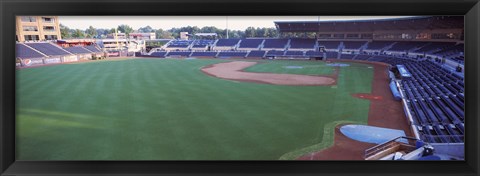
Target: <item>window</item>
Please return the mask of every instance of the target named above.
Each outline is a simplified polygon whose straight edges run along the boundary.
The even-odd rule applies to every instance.
[[[57,40],[57,35],[45,35],[44,38],[45,36],[45,40]]]
[[[38,31],[38,28],[35,26],[23,26],[23,31]]]
[[[32,16],[22,16],[21,19],[22,22],[36,22],[36,17]]]
[[[42,17],[43,22],[46,23],[54,23],[55,22],[54,18],[44,17]]]
[[[53,26],[43,26],[43,30],[46,31],[55,31],[55,27]]]
[[[39,36],[37,35],[24,35],[25,40],[39,40]]]

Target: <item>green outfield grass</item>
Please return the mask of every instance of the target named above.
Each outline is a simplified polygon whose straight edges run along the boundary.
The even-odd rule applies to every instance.
[[[18,160],[265,160],[292,159],[313,148],[317,150],[331,145],[333,138],[333,125],[344,122],[366,123],[370,101],[351,97],[351,93],[370,93],[373,70],[366,65],[350,63],[351,67],[341,67],[337,86],[285,86],[229,81],[208,76],[199,70],[206,65],[232,60],[206,59],[185,60],[173,59],[129,59],[118,61],[94,61],[85,63],[67,64],[17,70],[17,146],[16,155]],[[262,61],[245,71],[305,74],[331,74],[333,69],[318,61]],[[289,65],[302,65],[305,69],[285,69]]]

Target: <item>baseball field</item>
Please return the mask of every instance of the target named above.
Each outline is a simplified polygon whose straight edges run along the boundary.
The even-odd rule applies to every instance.
[[[236,59],[158,59],[136,58],[66,64],[31,68],[18,69],[16,75],[17,148],[16,155],[18,160],[264,160],[295,159],[308,153],[330,147],[334,140],[334,129],[338,124],[347,123],[367,124],[368,120],[370,101],[352,95],[362,93],[369,94],[372,90],[373,70],[370,64],[354,63],[346,63],[342,66],[330,65],[323,61],[265,60],[241,60],[245,62],[254,62],[240,72],[263,74],[269,73],[314,76],[330,75],[336,79],[335,84],[323,85],[280,85],[223,78],[209,74],[204,69],[216,64],[231,63]]]

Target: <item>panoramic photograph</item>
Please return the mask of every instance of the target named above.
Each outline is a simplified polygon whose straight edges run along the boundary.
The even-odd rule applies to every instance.
[[[464,141],[465,126],[464,37],[464,16],[16,16],[16,160],[268,160],[465,160]]]

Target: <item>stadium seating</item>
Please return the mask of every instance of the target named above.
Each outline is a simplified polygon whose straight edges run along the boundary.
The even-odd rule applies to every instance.
[[[430,43],[414,51],[414,52],[419,53],[425,53],[430,54],[430,53],[439,51],[445,48],[451,47],[455,45],[455,43],[453,42],[430,42]]]
[[[50,43],[24,43],[27,45],[47,55],[52,56],[64,55],[68,55],[71,54],[61,48]]]
[[[427,42],[412,42],[408,41],[410,42],[396,42],[392,47],[387,50],[390,51],[408,51],[417,48],[419,48],[428,44]]]
[[[247,54],[247,52],[219,52],[219,53],[217,57],[245,57]]]
[[[291,39],[290,42],[290,48],[295,49],[314,49],[314,47],[316,44],[316,40],[314,39]]]
[[[86,49],[93,52],[101,52],[101,50],[100,50],[96,47],[93,45],[88,45],[90,46],[85,46]]]
[[[185,49],[189,47],[193,42],[192,40],[175,40],[171,41],[168,45],[167,48],[174,48]]]
[[[412,74],[412,78],[402,80],[401,85],[409,110],[410,110],[415,122],[414,124],[419,127],[422,139],[428,142],[449,143],[463,142],[463,128],[462,123],[464,123],[464,100],[463,95],[464,89],[459,78],[443,68],[430,61],[417,61],[387,56],[371,56],[368,60],[388,63],[392,65],[402,64],[406,66]],[[367,57],[364,55],[359,55],[357,59]]]
[[[357,60],[366,60],[370,58],[371,57],[373,56],[370,55],[356,55],[358,56],[354,59]]]
[[[265,40],[263,39],[242,39],[240,43],[239,48],[258,48],[262,42]]]
[[[193,44],[192,48],[204,48],[208,46],[209,45],[214,45],[212,44],[216,41],[212,40],[195,40],[194,42],[193,40]]]
[[[364,45],[365,43],[366,45],[366,41],[344,41],[343,44],[344,45],[344,49],[360,49],[360,47]]]
[[[17,42],[16,47],[16,57],[23,58],[36,58],[45,57],[45,56],[38,52],[22,44],[18,44]]]
[[[266,49],[276,48],[280,49],[284,49],[286,46],[288,42],[288,39],[265,39],[264,45],[263,48]]]
[[[302,51],[286,51],[284,55],[287,56],[304,56],[304,52]]]
[[[237,45],[237,43],[241,40],[239,39],[218,39],[217,43],[215,44],[217,47],[220,46],[233,46]]]
[[[308,56],[323,56],[323,52],[316,51],[310,50],[308,51],[306,51],[305,55]]]
[[[372,41],[374,42],[369,42],[367,47],[365,48],[368,50],[380,50],[394,43],[390,41]]]
[[[317,45],[322,46],[323,46],[327,49],[338,49],[339,46],[341,42],[339,41],[321,41],[317,42],[320,43]]]
[[[202,51],[196,51],[198,52],[193,52],[191,55],[192,57],[195,56],[212,57],[215,57],[216,56],[218,52],[214,52],[204,51],[206,52]]]
[[[445,48],[438,51],[432,53],[434,54],[442,56],[450,56],[456,54],[465,52],[464,51],[464,44],[460,44],[450,47]]]
[[[266,51],[256,50],[252,50],[254,51],[250,51],[247,56],[248,57],[263,57],[265,55]]]
[[[186,57],[190,55],[192,52],[188,51],[171,51],[167,53],[167,56],[182,56]]]
[[[283,56],[284,55],[284,51],[283,50],[281,51],[275,50],[271,50],[267,52],[267,56]]]
[[[81,54],[92,53],[92,52],[88,50],[83,47],[79,46],[75,46],[77,47],[73,47],[63,48],[66,50],[70,52],[70,53],[77,54]]]

